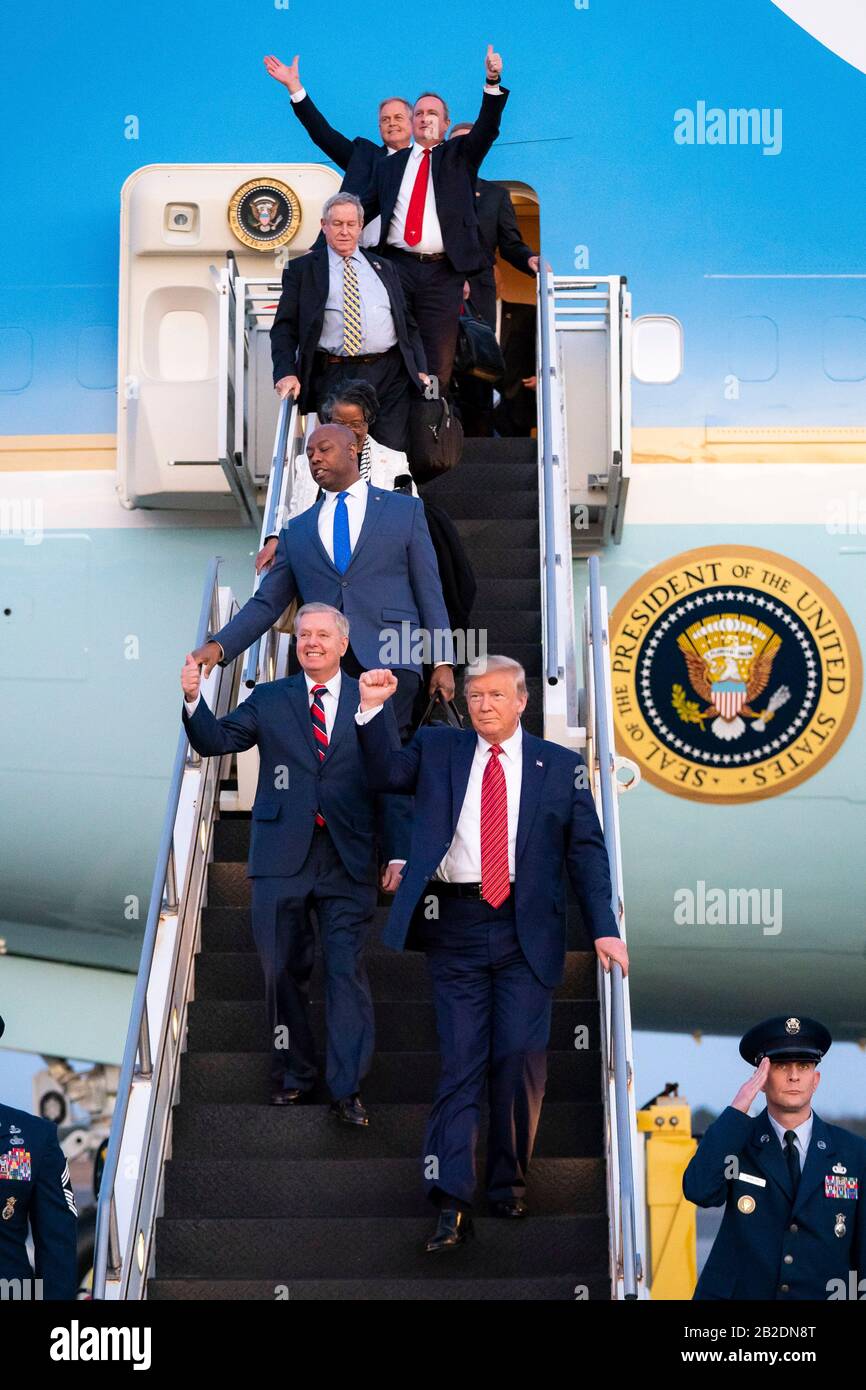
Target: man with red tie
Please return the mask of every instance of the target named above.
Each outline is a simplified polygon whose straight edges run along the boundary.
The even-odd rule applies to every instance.
[[[370,190],[364,199],[365,221],[381,215],[379,253],[392,259],[400,275],[406,302],[419,328],[430,374],[437,378],[439,394],[445,396],[452,372],[464,280],[486,266],[476,210],[475,181],[480,165],[497,137],[508,90],[501,86],[502,60],[489,44],[486,57],[486,81],[480,114],[468,134],[445,141],[451,118],[443,98],[427,91],[417,99],[413,112],[413,145],[373,164]]]
[[[524,669],[506,656],[490,656],[466,672],[465,694],[473,729],[424,728],[402,749],[390,702],[397,683],[388,670],[367,671],[359,679],[361,699],[356,721],[369,782],[376,790],[416,794],[411,846],[383,939],[387,946],[426,950],[432,984],[441,1056],[441,1074],[421,1153],[427,1194],[439,1209],[439,1221],[424,1250],[435,1254],[460,1247],[470,1233],[481,1097],[490,1096],[486,1189],[490,1215],[508,1218],[526,1217],[525,1184],[544,1095],[552,997],[564,971],[566,928],[564,875],[567,871],[603,968],[615,960],[626,972],[629,960],[613,914],[608,856],[580,754],[524,732],[519,719],[527,701]]]
[[[200,695],[200,667],[194,654],[188,654],[182,673],[184,727],[192,747],[206,757],[259,748],[259,779],[254,803],[248,873],[251,883],[251,925],[264,976],[266,1005],[272,1042],[271,1105],[295,1105],[308,1099],[317,1077],[316,1050],[309,1018],[309,983],[314,961],[314,939],[309,910],[315,908],[325,966],[326,1036],[326,1082],[332,1099],[331,1110],[340,1122],[365,1127],[369,1120],[360,1097],[360,1084],[371,1063],[374,1038],[374,1012],[363,956],[376,904],[375,799],[368,785],[352,725],[359,695],[357,683],[339,667],[349,643],[349,623],[344,614],[324,602],[301,606],[295,621],[299,675],[258,685],[237,708],[218,720]]]

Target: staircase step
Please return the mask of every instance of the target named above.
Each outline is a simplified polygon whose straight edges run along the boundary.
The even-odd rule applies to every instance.
[[[160,1278],[182,1277],[271,1279],[289,1286],[297,1279],[332,1278],[375,1279],[386,1268],[390,1276],[424,1279],[435,1273],[421,1246],[432,1230],[430,1218],[370,1217],[341,1218],[245,1219],[228,1215],[220,1219],[158,1218],[156,1229],[156,1267]],[[475,1221],[476,1239],[450,1257],[464,1278],[524,1278],[528,1276],[570,1275],[589,1258],[597,1263],[600,1250],[607,1248],[607,1215],[585,1216],[539,1216],[521,1223],[480,1216]]]
[[[542,622],[540,613],[536,610],[502,609],[486,609],[476,605],[469,618],[472,630],[486,633],[486,650],[488,654],[498,653],[505,647],[518,643],[541,644]]]
[[[455,519],[455,526],[469,553],[471,564],[475,566],[474,547],[493,546],[500,552],[503,573],[509,573],[509,555],[512,550],[539,550],[539,529],[537,519],[506,520],[501,518],[492,519],[481,517],[474,519]]]
[[[431,1210],[423,1190],[421,1159],[416,1156],[401,1158],[348,1158],[337,1160],[297,1160],[292,1162],[252,1160],[244,1164],[244,1183],[239,1185],[237,1167],[233,1162],[217,1161],[204,1166],[172,1159],[165,1165],[165,1215],[170,1218],[197,1218],[227,1217],[256,1218],[390,1216],[421,1217]],[[602,1160],[557,1158],[534,1161],[528,1177],[526,1198],[532,1215],[580,1215],[603,1213],[607,1203]]]
[[[419,490],[424,501],[428,499],[450,511],[452,500],[460,497],[466,490],[475,491],[488,490],[502,495],[522,491],[531,491],[538,495],[538,471],[535,447],[527,460],[514,462],[494,461],[463,461],[460,467],[425,484]]]
[[[477,585],[473,611],[473,621],[475,611],[490,611],[518,609],[540,613],[541,599],[541,584],[537,571],[533,576],[521,578],[513,577],[510,573],[507,577],[480,578],[476,575]]]
[[[537,455],[538,441],[531,437],[497,437],[471,436],[465,439],[461,463],[455,473],[462,469],[466,470],[484,462],[503,463],[511,461],[536,461]]]
[[[182,1102],[174,1111],[172,1158],[203,1163],[206,1169],[213,1162],[275,1159],[288,1164],[293,1158],[324,1159],[399,1157],[418,1157],[430,1109],[428,1104],[377,1104],[369,1128],[356,1130],[332,1118],[326,1105],[307,1104],[297,1107]],[[599,1101],[545,1103],[542,1108],[535,1152],[538,1158],[551,1157],[582,1158],[602,1155],[603,1107]],[[487,1123],[486,1105],[481,1108],[481,1152]]]
[[[202,947],[195,964],[195,1000],[260,1000],[263,996],[263,979],[251,932],[248,913],[240,909],[205,909],[206,919],[202,928]],[[386,949],[369,949],[366,956],[367,971],[374,1000],[402,1002],[431,999],[431,991],[426,959],[420,952],[397,952]],[[566,957],[565,977],[557,992],[557,998],[596,999],[596,959],[592,952],[569,952]],[[311,985],[312,998],[324,997],[324,964],[320,954],[317,958]],[[220,921],[222,914],[228,918],[228,924]]]
[[[573,1303],[578,1296],[598,1301],[610,1299],[610,1280],[605,1261],[593,1261],[591,1275],[584,1261],[580,1273],[547,1277],[500,1279],[473,1279],[440,1277],[392,1279],[381,1278],[316,1280],[296,1280],[278,1285],[272,1280],[204,1279],[152,1279],[148,1281],[148,1301],[215,1300],[228,1302],[253,1300],[273,1302],[278,1298],[294,1301],[566,1301]],[[456,1253],[455,1260],[462,1260],[461,1252]]]
[[[466,546],[476,581],[488,580],[493,584],[505,573],[510,580],[526,579],[540,580],[540,553],[537,534],[533,543],[510,548],[498,542],[495,534],[489,534],[484,538]],[[471,526],[477,523],[465,522],[464,526]]]
[[[532,522],[537,540],[539,506],[537,488],[525,488],[520,490],[502,491],[494,484],[485,490],[473,490],[482,486],[472,478],[472,489],[453,490],[443,502],[443,506],[455,523],[466,520],[508,518],[515,520],[522,519]]]
[[[189,1003],[188,1052],[264,1052],[270,1044],[264,1000],[205,1000],[196,998]],[[379,1052],[421,1053],[437,1051],[437,1039],[433,1004],[425,1001],[377,1002],[375,1009],[376,1046]],[[574,1053],[575,1028],[588,1028],[587,1042],[589,1050],[599,1046],[598,1006],[595,1001],[556,1000],[552,1006],[551,1049]],[[325,1004],[319,1000],[310,1006],[310,1021],[317,1044],[323,1047],[325,1036]]]
[[[184,1053],[181,1063],[180,1093],[183,1102],[240,1104],[249,1103],[268,1104],[270,1092],[270,1057],[264,1053],[236,1051],[196,1051]],[[432,1103],[440,1071],[440,1057],[434,1050],[391,1051],[383,1049],[375,1054],[370,1071],[361,1085],[365,1104],[372,1108],[379,1103]],[[598,1051],[569,1051],[549,1052],[546,1102],[590,1101],[598,1095],[602,1061]],[[320,1054],[318,1061],[320,1082],[311,1095],[314,1102],[328,1103],[330,1099],[323,1082],[324,1060]]]

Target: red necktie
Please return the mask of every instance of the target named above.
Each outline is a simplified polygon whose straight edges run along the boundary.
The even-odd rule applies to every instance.
[[[325,685],[315,685],[312,689],[313,701],[311,708],[311,716],[314,736],[320,761],[324,760],[326,751],[328,747],[328,738],[325,712],[322,697],[327,688]],[[318,810],[315,816],[315,824],[320,827],[325,825],[325,819]]]
[[[509,872],[507,795],[505,774],[499,759],[503,749],[497,744],[490,746],[488,760],[482,777],[480,822],[482,898],[496,909],[508,898],[510,889]]]
[[[404,231],[404,239],[408,246],[416,246],[421,240],[429,177],[431,151],[425,148],[420,161],[410,199]]]

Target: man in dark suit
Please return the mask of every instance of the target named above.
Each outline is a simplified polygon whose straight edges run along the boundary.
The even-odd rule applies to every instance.
[[[360,479],[356,438],[348,428],[333,423],[315,429],[307,442],[307,453],[313,478],[324,493],[314,505],[288,522],[281,532],[274,561],[260,587],[238,614],[193,655],[209,673],[215,663],[230,661],[270,628],[296,597],[301,603],[324,602],[344,612],[353,632],[341,665],[346,673],[356,678],[364,669],[388,662],[398,678],[398,723],[407,733],[423,664],[434,666],[429,689],[453,697],[453,643],[434,552],[420,499],[371,486]]]
[[[324,203],[322,225],[326,244],[290,262],[283,271],[281,296],[270,335],[275,388],[281,399],[291,394],[303,412],[317,411],[324,399],[348,380],[365,379],[373,385],[379,399],[377,442],[402,451],[407,447],[410,398],[427,381],[425,357],[416,322],[407,308],[395,268],[382,258],[358,248],[364,214],[359,200],[354,194],[335,194]]]
[[[378,120],[382,143],[378,144],[362,136],[348,137],[335,130],[316,107],[300,81],[297,55],[291,65],[282,64],[273,54],[264,58],[265,66],[270,75],[288,88],[293,111],[314,142],[345,174],[340,190],[364,195],[370,185],[374,162],[408,146],[412,138],[412,104],[400,97],[386,98],[379,103]]]
[[[0,1103],[0,1281],[14,1281],[12,1298],[58,1301],[75,1299],[77,1292],[77,1214],[68,1165],[58,1140],[56,1124]],[[27,1252],[28,1226],[33,1239],[35,1274]],[[0,1017],[0,1036],[4,1031],[5,1024]]]
[[[544,1093],[552,995],[564,972],[566,934],[564,872],[568,872],[598,955],[607,970],[612,959],[627,969],[628,957],[612,911],[608,856],[580,755],[523,731],[519,720],[527,700],[524,669],[506,657],[492,657],[467,671],[465,691],[473,729],[424,728],[402,749],[389,702],[396,683],[388,670],[368,671],[360,678],[361,703],[356,722],[371,787],[415,795],[415,813],[408,859],[383,940],[396,949],[427,949],[441,1053],[441,1077],[423,1145],[426,1192],[441,1210],[435,1232],[424,1248],[433,1253],[462,1245],[472,1227],[476,1145],[482,1096],[487,1091],[490,1103],[486,1185],[491,1214],[511,1218],[526,1216],[524,1190]]]
[[[353,1125],[368,1124],[360,1097],[360,1085],[372,1059],[375,1016],[362,955],[376,905],[375,808],[351,725],[358,700],[358,683],[340,671],[340,660],[347,647],[349,627],[344,615],[325,603],[301,607],[294,622],[301,674],[260,685],[233,712],[217,720],[199,694],[200,668],[191,653],[182,672],[184,726],[192,746],[202,755],[217,756],[259,747],[260,769],[254,806],[248,870],[252,886],[252,928],[265,979],[265,992],[273,1047],[271,1104],[297,1104],[311,1090],[316,1076],[315,1046],[308,1016],[308,988],[314,945],[308,909],[316,908],[325,967],[327,1030],[326,1078],[336,1118]]]
[[[693,1297],[698,1300],[861,1300],[866,1292],[866,1139],[822,1120],[810,1105],[820,1080],[819,1063],[832,1044],[828,1030],[814,1019],[792,1015],[772,1018],[752,1027],[740,1042],[740,1054],[756,1071],[740,1088],[728,1108],[708,1127],[682,1178],[685,1197],[701,1207],[725,1205],[724,1217]],[[748,1116],[751,1105],[763,1090],[767,1106],[755,1117]]]
[[[498,135],[508,91],[501,86],[502,59],[489,45],[486,60],[486,83],[479,117],[469,134],[446,142],[449,119],[447,105],[436,93],[422,93],[413,110],[413,146],[374,163],[369,193],[364,198],[365,217],[381,216],[381,238],[376,249],[392,258],[398,267],[408,305],[418,323],[427,359],[427,369],[438,381],[439,394],[444,396],[450,384],[464,280],[485,267],[475,206],[475,182],[479,166]]]
[[[499,323],[499,340],[505,362],[505,373],[498,386],[499,400],[493,411],[493,426],[500,435],[511,437],[528,437],[537,423],[537,369],[536,308],[534,304],[514,303],[502,300],[500,304]]]

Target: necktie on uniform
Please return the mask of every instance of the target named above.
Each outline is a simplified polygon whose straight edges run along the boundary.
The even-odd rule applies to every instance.
[[[362,340],[361,302],[356,270],[351,258],[344,258],[343,265],[343,353],[348,356],[358,356]]]
[[[482,898],[496,909],[508,898],[510,889],[509,872],[507,794],[505,774],[499,758],[503,751],[499,744],[490,745],[488,759],[482,778],[480,824],[481,848],[481,876]]]
[[[416,246],[421,240],[429,179],[431,153],[429,149],[425,149],[420,160],[408,207],[404,232],[404,239],[408,246]]]
[[[349,529],[348,512],[346,503],[347,491],[342,491],[338,494],[334,514],[333,539],[334,564],[341,574],[347,569],[351,558],[351,546]]]
[[[795,1142],[797,1133],[793,1130],[786,1130],[784,1138],[788,1170],[791,1179],[793,1195],[796,1198],[801,1175],[800,1161]]]
[[[317,747],[319,760],[323,762],[328,746],[328,741],[326,717],[323,702],[323,695],[328,687],[324,685],[315,685],[312,689],[311,717],[314,737]],[[325,821],[319,810],[315,816],[315,825],[324,827]]]

